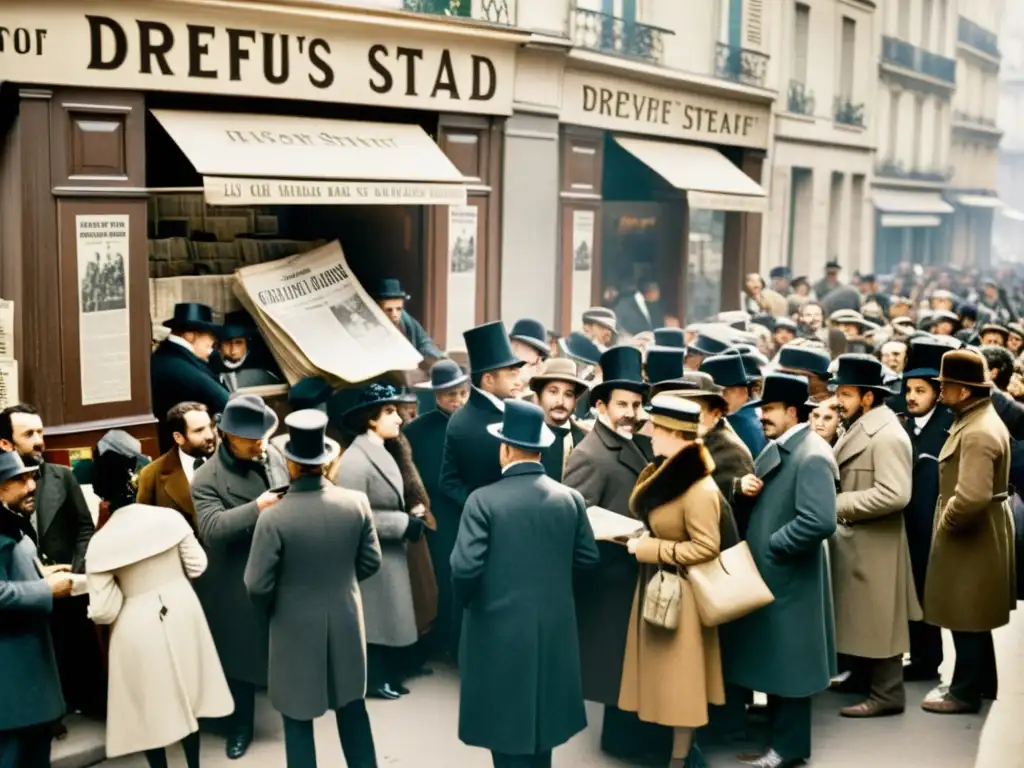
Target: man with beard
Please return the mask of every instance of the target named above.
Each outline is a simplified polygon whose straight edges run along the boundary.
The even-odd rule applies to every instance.
[[[248,313],[244,309],[225,314],[224,323],[217,331],[218,341],[216,351],[210,358],[210,366],[228,387],[229,374],[237,374],[241,371],[253,372],[235,377],[236,387],[271,384],[281,380],[282,376],[277,364]]]
[[[580,395],[587,391],[587,384],[576,375],[576,365],[570,360],[563,358],[551,358],[545,362],[544,367],[530,380],[530,387],[537,395],[539,404],[543,411],[545,423],[555,436],[554,442],[541,451],[541,461],[548,476],[557,481],[562,480],[569,456],[575,447],[579,445],[587,434],[572,421],[571,417],[576,407],[576,403]]]
[[[637,580],[637,560],[616,542],[597,542],[602,564],[597,569],[579,577],[576,592],[584,698],[606,705],[600,747],[609,754],[629,758],[669,746],[671,730],[639,722],[635,714],[624,712],[618,708],[619,694],[628,624]],[[599,414],[594,428],[571,453],[567,462],[563,482],[581,493],[588,507],[597,506],[632,519],[629,502],[636,480],[649,462],[633,440],[648,387],[643,378],[641,353],[633,347],[617,346],[603,353],[600,360],[603,381],[591,389],[590,397]]]
[[[34,511],[35,478],[39,466],[26,466],[16,451],[0,454],[0,667],[3,671],[4,695],[0,697],[0,766],[7,768],[49,768],[52,724],[62,716],[65,710],[47,619],[54,606],[71,594],[72,581],[66,565],[39,568],[34,529],[29,521]]]
[[[912,443],[913,477],[911,502],[904,512],[912,570],[918,598],[923,604],[925,580],[932,542],[935,507],[939,492],[939,472],[938,457],[947,438],[947,432],[954,420],[952,412],[938,401],[938,386],[934,379],[938,376],[943,355],[950,350],[948,345],[918,339],[911,343],[907,371],[903,375],[906,417],[905,427]],[[904,670],[904,681],[930,681],[938,678],[938,669],[943,659],[942,639],[939,628],[920,621],[911,621],[909,626],[910,638],[910,663]]]
[[[37,468],[34,506],[28,521],[36,541],[40,559],[46,565],[67,565],[76,574],[84,573],[86,549],[95,531],[93,519],[80,487],[70,468],[44,461],[45,446],[43,421],[34,407],[27,404],[18,404],[0,411],[0,450],[17,452],[26,466]],[[52,635],[65,698],[69,710],[78,710],[89,716],[102,719],[106,711],[106,676],[102,668],[102,654],[93,624],[87,617],[88,597],[82,595],[59,603],[50,616]]]
[[[838,653],[850,657],[851,677],[842,685],[854,692],[868,691],[867,699],[839,711],[843,717],[866,718],[903,713],[906,704],[901,658],[909,649],[909,621],[922,618],[912,579],[903,511],[911,500],[912,444],[895,413],[883,403],[890,392],[883,384],[883,369],[879,360],[864,354],[849,354],[838,357],[836,399],[846,430],[834,448],[840,475],[840,492],[836,499],[839,526],[830,543]]]
[[[196,472],[215,452],[217,444],[213,426],[207,407],[199,402],[187,401],[173,407],[167,415],[166,420],[176,446],[140,470],[138,481],[137,502],[149,505],[166,507],[177,510],[189,523],[193,530],[197,530],[196,517],[190,489]]]

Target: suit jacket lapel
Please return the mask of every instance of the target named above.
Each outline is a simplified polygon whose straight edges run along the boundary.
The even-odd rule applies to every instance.
[[[763,481],[776,471],[781,465],[782,459],[777,441],[771,440],[761,452],[755,460],[755,472],[758,478]]]
[[[57,511],[64,502],[61,484],[54,469],[44,461],[38,473],[36,500],[37,534],[41,539],[55,518]]]
[[[403,482],[400,471],[385,448],[376,444],[370,439],[365,436],[360,436],[353,442],[353,446],[357,446],[367,457],[379,473],[395,491],[400,499],[404,499]]]
[[[869,442],[869,438],[862,423],[858,422],[840,438],[835,447],[835,455],[837,464],[842,465],[861,453],[868,447]]]
[[[165,494],[180,508],[190,512],[194,509],[191,498],[188,480],[180,461],[179,451],[176,447],[168,455],[161,478]]]

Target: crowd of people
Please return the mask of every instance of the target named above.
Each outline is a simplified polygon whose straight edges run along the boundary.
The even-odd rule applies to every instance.
[[[998,693],[992,630],[1007,623],[1017,600],[1016,533],[1024,506],[1016,492],[1024,433],[1021,303],[1014,276],[902,268],[884,281],[865,274],[844,283],[836,263],[816,285],[778,269],[746,279],[745,307],[688,327],[623,328],[614,309],[594,306],[582,315],[582,330],[559,338],[535,320],[487,323],[464,333],[468,368],[444,357],[404,306],[408,298],[393,279],[376,296],[387,318],[434,361],[427,381],[403,388],[394,376],[342,389],[314,377],[291,386],[285,423],[260,396],[228,393],[216,370],[218,358],[237,371],[257,350],[254,328],[217,326],[209,306],[179,305],[153,358],[153,398],[160,420],[160,454],[151,462],[137,439],[115,429],[98,441],[87,474],[45,462],[44,422],[28,404],[0,412],[0,656],[15,695],[0,697],[0,766],[44,767],[66,709],[106,718],[107,756],[142,752],[151,767],[167,766],[165,749],[180,742],[189,768],[198,767],[201,720],[223,736],[228,758],[242,759],[255,737],[255,695],[264,688],[283,721],[288,767],[316,766],[312,720],[333,712],[348,767],[378,766],[366,696],[389,702],[415,693],[415,680],[445,662],[459,667],[461,741],[490,750],[497,768],[551,767],[552,751],[587,726],[584,700],[604,705],[601,749],[631,762],[702,766],[701,745],[735,741],[754,723],[767,724],[762,749],[738,759],[758,768],[789,768],[812,758],[811,697],[829,688],[858,695],[838,713],[851,720],[900,715],[907,705],[905,680],[935,681],[921,708],[941,716],[974,713]],[[951,630],[957,655],[952,679],[940,686],[941,629]],[[78,482],[88,482],[100,502],[95,519]]]

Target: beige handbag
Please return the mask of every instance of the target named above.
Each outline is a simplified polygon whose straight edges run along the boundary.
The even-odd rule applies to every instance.
[[[746,615],[773,602],[774,597],[760,575],[747,543],[744,541],[722,552],[716,559],[686,568],[686,577],[693,592],[701,622],[706,627],[715,627]]]
[[[644,594],[644,600],[642,612],[643,619],[653,626],[673,631],[678,626],[682,593],[682,580],[678,573],[659,567],[657,572],[647,584]]]

